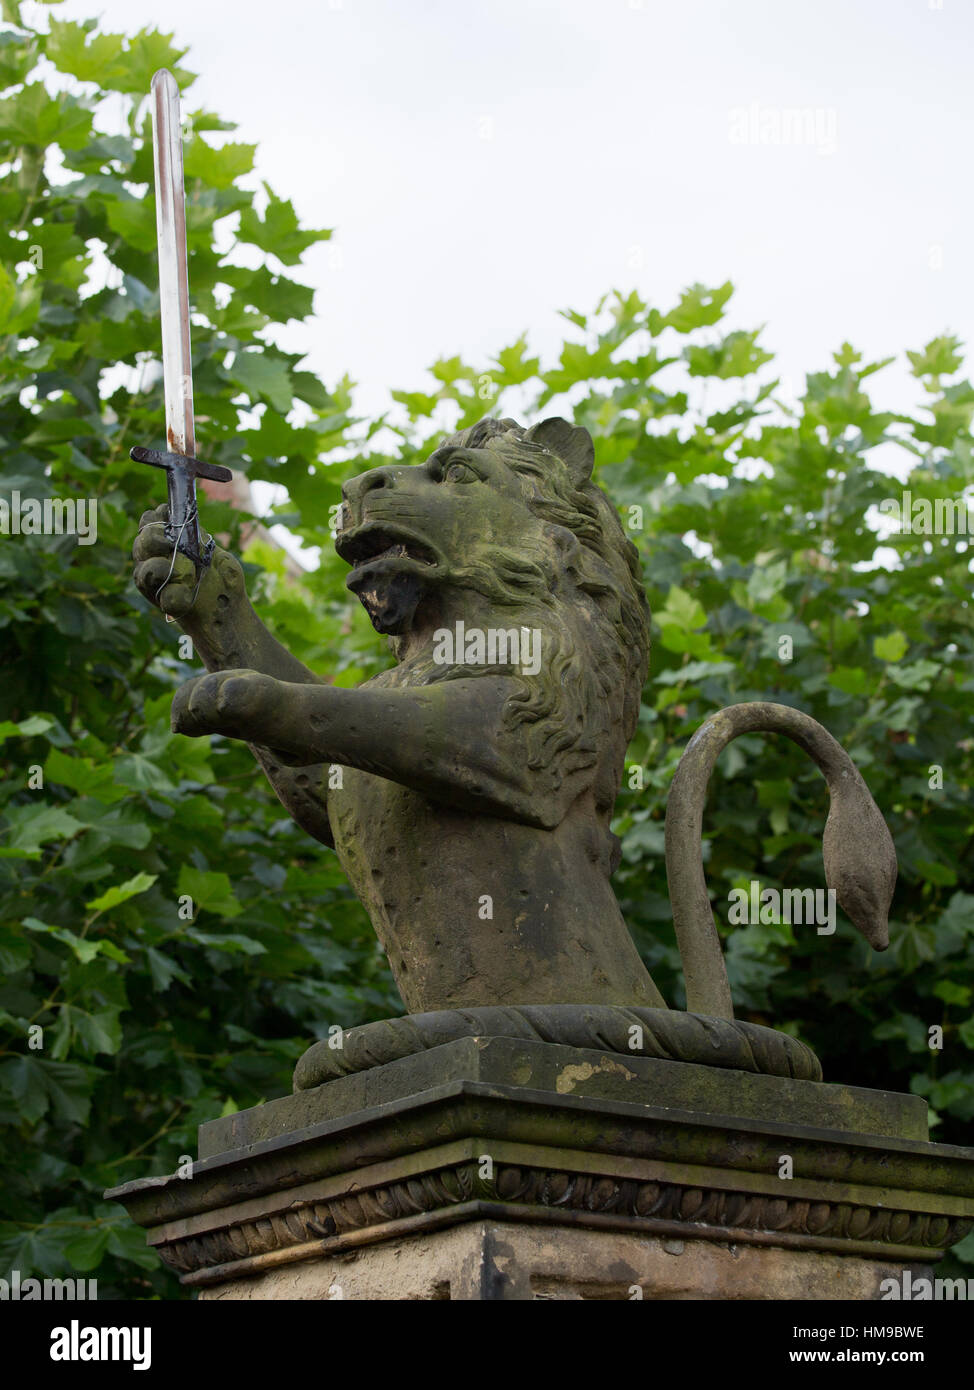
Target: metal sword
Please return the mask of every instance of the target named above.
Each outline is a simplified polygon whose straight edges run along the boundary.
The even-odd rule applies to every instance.
[[[135,446],[129,451],[132,459],[166,469],[170,512],[165,534],[177,549],[193,561],[198,577],[209,564],[215,544],[211,537],[203,544],[199,529],[196,490],[196,478],[224,482],[232,480],[232,470],[197,460],[194,419],[183,164],[179,90],[173,74],[162,68],[154,74],[151,84],[163,372],[168,452]]]

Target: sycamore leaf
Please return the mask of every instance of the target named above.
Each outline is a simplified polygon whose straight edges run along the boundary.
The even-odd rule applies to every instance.
[[[243,209],[240,218],[238,236],[241,241],[252,243],[262,250],[276,256],[284,265],[298,265],[305,250],[317,242],[329,239],[332,234],[329,229],[311,230],[301,228],[292,203],[275,195],[268,184],[264,181],[263,186],[268,198],[268,205],[261,219],[252,208]]]
[[[156,227],[154,203],[151,199],[114,199],[106,204],[106,215],[110,228],[136,250],[150,252],[154,250],[156,245]]]
[[[121,799],[127,794],[125,788],[116,784],[114,780],[112,763],[108,758],[96,763],[94,759],[67,755],[57,748],[52,748],[44,764],[44,779],[70,788],[82,796],[92,796],[106,805]]]
[[[76,1064],[44,1059],[31,1054],[0,1059],[0,1082],[14,1098],[20,1116],[26,1121],[35,1121],[50,1110],[54,1119],[65,1125],[83,1125],[88,1120],[94,1074],[92,1068]]]
[[[140,872],[122,884],[111,887],[104,893],[86,904],[87,909],[99,912],[104,912],[148,890],[157,881],[157,876]]]
[[[23,925],[30,930],[44,933],[70,947],[81,964],[89,964],[100,953],[101,941],[94,939],[90,940],[79,936],[67,929],[49,925],[31,916],[23,918]]]
[[[701,603],[678,585],[671,585],[664,606],[656,615],[661,626],[674,626],[685,632],[691,632],[705,625],[708,617]]]
[[[725,305],[733,293],[733,284],[729,280],[719,287],[712,288],[696,283],[683,293],[676,307],[664,316],[653,310],[649,310],[649,331],[655,336],[668,326],[683,334],[688,333],[697,328],[714,324],[722,317]]]
[[[173,45],[173,34],[166,34],[154,29],[144,28],[129,40],[124,57],[104,78],[105,85],[111,89],[141,97],[149,92],[152,77],[159,68],[169,68],[181,90],[192,84],[196,74],[178,66],[178,62],[189,50]]]
[[[107,1008],[92,1013],[76,1008],[71,1008],[70,1026],[73,1033],[78,1039],[83,1049],[92,1057],[100,1053],[114,1055],[119,1051],[122,1041],[122,1031],[119,1008]]]
[[[198,179],[207,186],[218,189],[229,189],[239,177],[251,171],[256,145],[229,142],[218,148],[211,147],[201,136],[197,135],[187,143],[184,155],[184,175],[188,185],[191,180]]]
[[[0,743],[11,736],[33,737],[44,733],[53,727],[53,721],[42,716],[32,716],[17,723],[10,721],[0,721]]]
[[[0,141],[45,149],[55,143],[63,149],[78,149],[89,141],[92,124],[92,114],[79,99],[63,92],[51,96],[42,82],[29,84],[14,96],[0,100]]]
[[[900,661],[908,649],[909,643],[907,637],[900,630],[873,638],[873,652],[880,660],[893,663]]]
[[[88,1229],[84,1229],[64,1243],[64,1253],[66,1258],[74,1268],[84,1274],[99,1268],[109,1242],[111,1232],[109,1226],[99,1225]]]
[[[229,371],[230,378],[244,387],[253,398],[265,397],[277,412],[284,414],[290,409],[292,402],[291,384],[286,363],[263,352],[236,353],[233,364]]]
[[[179,870],[178,887],[180,895],[189,895],[197,908],[214,913],[225,918],[234,917],[241,913],[242,907],[232,892],[228,875],[221,872],[202,871],[184,863]]]
[[[36,806],[26,805],[7,807],[6,815],[10,825],[10,837],[8,844],[9,848],[33,852],[53,840],[70,838],[85,827],[82,823],[60,807],[41,804]]]
[[[124,35],[103,33],[91,35],[97,23],[92,21],[85,22],[61,21],[52,15],[50,19],[50,32],[45,45],[45,55],[59,71],[69,74],[83,81],[100,81],[113,66],[123,51]]]

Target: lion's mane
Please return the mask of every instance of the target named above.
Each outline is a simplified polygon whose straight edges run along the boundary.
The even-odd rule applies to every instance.
[[[531,677],[512,667],[443,666],[426,657],[411,661],[407,682],[412,685],[505,671],[519,682],[519,690],[509,701],[504,717],[509,728],[522,727],[528,767],[545,772],[557,786],[567,773],[596,765],[596,806],[605,816],[611,811],[622,777],[626,747],[634,733],[649,654],[649,615],[637,550],[624,533],[619,517],[604,492],[588,478],[578,483],[559,454],[528,437],[528,431],[511,419],[488,418],[444,440],[440,446],[491,450],[528,485],[527,505],[541,524],[534,535],[512,537],[511,545],[492,545],[451,571],[451,582],[485,595],[496,609],[497,626],[536,627],[543,632],[541,671]]]

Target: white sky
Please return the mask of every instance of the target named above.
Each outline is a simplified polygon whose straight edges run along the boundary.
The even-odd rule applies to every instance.
[[[634,288],[664,309],[688,282],[735,280],[732,326],[769,325],[763,338],[791,382],[823,367],[844,337],[871,357],[915,347],[945,329],[971,339],[974,265],[971,255],[974,8],[968,0],[860,0],[335,0],[70,0],[50,11],[64,19],[100,16],[110,31],[158,25],[191,49],[184,63],[201,74],[185,101],[240,123],[232,138],[259,143],[256,174],[293,202],[306,225],[335,227],[334,241],[313,248],[296,274],[317,288],[315,320],[280,339],[328,383],[346,370],[361,384],[358,402],[366,411],[383,408],[388,388],[424,389],[426,364],[459,351],[475,367],[522,331],[549,362],[567,327],[557,309],[588,310],[605,290]],[[815,111],[819,136],[810,142],[740,143],[734,121],[743,109],[771,135],[786,107]],[[876,398],[894,406],[907,378],[893,371]]]

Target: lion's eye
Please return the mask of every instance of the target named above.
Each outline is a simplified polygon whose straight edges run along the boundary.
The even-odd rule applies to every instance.
[[[451,482],[463,482],[475,480],[477,476],[475,472],[468,466],[462,463],[453,463],[447,470],[445,474],[445,480]]]

